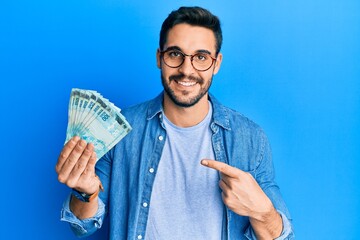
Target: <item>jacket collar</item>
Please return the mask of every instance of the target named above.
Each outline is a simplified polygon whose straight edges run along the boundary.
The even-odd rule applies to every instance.
[[[149,106],[147,112],[147,120],[150,120],[155,116],[160,113],[163,113],[163,102],[164,94],[162,91],[158,96],[149,102]]]
[[[213,110],[213,112],[212,121],[216,124],[227,130],[231,130],[229,116],[229,109],[227,108],[218,101],[213,95],[209,93],[209,99],[212,104]],[[149,120],[156,116],[158,114],[163,113],[163,100],[164,94],[162,91],[157,97],[150,101],[149,106],[147,112],[147,120]]]
[[[213,95],[209,93],[209,100],[211,101],[213,108],[213,122],[218,125],[227,130],[231,130],[230,121],[229,116],[230,118],[229,109],[220,103]]]

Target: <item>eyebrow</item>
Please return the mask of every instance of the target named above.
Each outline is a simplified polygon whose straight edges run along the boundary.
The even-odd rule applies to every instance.
[[[170,46],[163,51],[173,50],[176,50],[184,53],[180,47],[176,46]],[[195,53],[205,53],[211,55],[211,52],[205,49],[200,49],[195,51],[197,52]]]

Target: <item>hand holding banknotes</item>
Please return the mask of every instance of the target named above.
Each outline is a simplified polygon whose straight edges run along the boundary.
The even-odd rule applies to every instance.
[[[70,205],[71,210],[79,219],[83,219],[91,217],[96,213],[98,207],[97,194],[99,190],[99,186],[102,186],[99,178],[95,174],[96,153],[95,153],[93,144],[81,139],[77,135],[68,141],[64,146],[59,156],[55,171],[58,173],[58,179],[60,182],[65,184],[69,187],[84,193],[95,196],[94,201],[88,202],[83,202],[76,198],[72,197]]]
[[[120,112],[121,110],[108,100],[96,91],[79,89],[73,88],[71,94],[69,103],[68,118],[68,123],[65,144],[59,156],[56,166],[56,171],[58,175],[58,180],[73,189],[73,196],[69,207],[78,218],[85,218],[93,216],[97,209],[97,197],[100,190],[103,190],[101,182],[95,171],[95,167],[96,161],[112,148],[124,137],[131,131],[131,126]]]
[[[92,143],[87,143],[79,137],[75,136],[68,141],[61,152],[56,166],[56,170],[58,174],[58,179],[60,182],[65,184],[69,187],[85,193],[90,195],[98,191],[101,184],[100,180],[95,174],[96,153],[94,151],[94,147]]]

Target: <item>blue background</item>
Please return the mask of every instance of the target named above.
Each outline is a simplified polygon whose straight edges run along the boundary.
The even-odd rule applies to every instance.
[[[224,41],[222,50],[224,57],[222,68],[215,78],[211,91],[225,104],[245,114],[263,127],[271,141],[278,182],[293,218],[297,239],[360,239],[360,182],[357,175],[360,169],[360,128],[360,2],[356,0],[246,1],[198,1],[80,0],[76,1],[14,0],[0,2],[0,87],[1,115],[0,119],[1,143],[1,200],[0,239],[52,239],[75,239],[66,223],[59,222],[61,205],[68,193],[68,188],[58,182],[54,167],[65,138],[69,95],[72,87],[97,90],[121,108],[152,98],[162,90],[155,58],[161,24],[170,11],[182,5],[199,5],[207,8],[222,19]],[[106,239],[106,227],[89,239]]]

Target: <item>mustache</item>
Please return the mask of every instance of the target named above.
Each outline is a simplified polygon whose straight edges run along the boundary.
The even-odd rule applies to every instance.
[[[200,78],[192,76],[188,76],[184,74],[180,73],[181,74],[173,75],[169,76],[169,80],[171,81],[175,80],[173,81],[179,81],[185,79],[192,80],[190,81],[195,81],[199,83],[201,83],[204,81]]]

